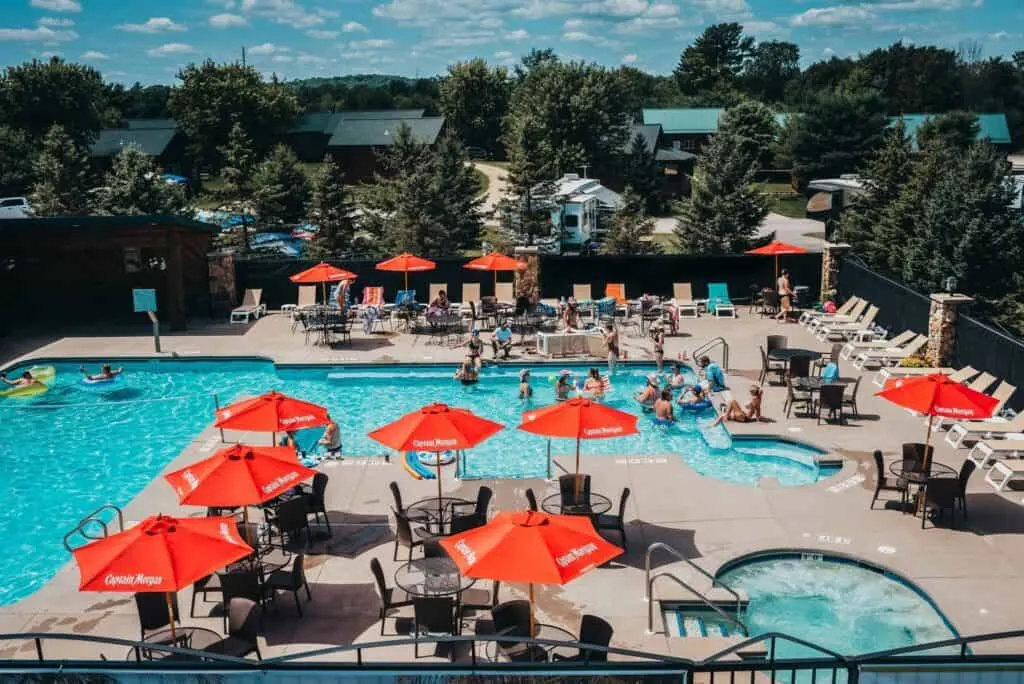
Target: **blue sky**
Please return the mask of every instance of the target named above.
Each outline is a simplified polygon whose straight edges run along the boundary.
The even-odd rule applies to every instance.
[[[5,0],[0,22],[0,63],[7,65],[54,54],[98,67],[109,81],[171,83],[179,66],[208,57],[220,61],[238,58],[244,44],[251,63],[264,72],[288,78],[356,73],[388,73],[412,76],[438,74],[455,61],[481,55],[496,64],[513,63],[532,48],[553,47],[560,55],[609,65],[630,64],[659,74],[672,70],[681,50],[709,23],[738,20],[757,39],[784,39],[799,43],[805,62],[857,53],[898,40],[956,48],[963,41],[977,41],[988,56],[1024,50],[1024,0],[657,0]]]

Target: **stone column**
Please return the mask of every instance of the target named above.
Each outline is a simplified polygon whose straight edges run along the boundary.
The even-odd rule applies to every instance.
[[[850,245],[843,243],[825,243],[822,254],[822,264],[820,297],[822,301],[825,301],[827,292],[834,289],[838,295],[839,288],[839,271],[841,256],[850,250]]]
[[[928,341],[925,355],[928,362],[935,367],[952,367],[956,348],[956,340],[957,320],[960,308],[973,302],[973,298],[960,294],[942,293],[930,295],[931,300],[928,324]]]
[[[515,272],[515,291],[517,296],[527,296],[533,304],[537,304],[541,297],[540,260],[539,251],[536,246],[515,247],[514,253],[517,258],[527,263],[527,269]]]

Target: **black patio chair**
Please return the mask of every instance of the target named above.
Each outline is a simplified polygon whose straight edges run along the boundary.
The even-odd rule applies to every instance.
[[[850,392],[848,394],[844,392],[843,401],[843,405],[851,408],[854,417],[858,418],[860,417],[859,410],[857,403],[857,398],[859,387],[861,380],[861,376],[858,376],[853,383],[847,383],[846,386],[850,388]]]
[[[461,514],[453,515],[452,525],[455,521],[461,518],[473,518],[476,523],[465,529],[481,526],[487,523],[487,516],[490,503],[493,496],[493,490],[486,486],[481,486],[478,491],[477,499],[472,512],[468,514]],[[460,508],[466,508],[466,503],[453,507],[453,514]]]
[[[222,593],[219,577],[215,573],[201,578],[194,583],[192,587],[192,593],[190,609],[190,616],[195,618],[195,608],[197,595],[202,594],[204,602],[208,601],[207,595],[211,593],[218,594]]]
[[[817,411],[817,422],[820,426],[823,413],[828,412],[828,419],[833,419],[838,413],[838,421],[841,426],[843,423],[843,396],[845,389],[844,385],[840,384],[825,384],[820,387],[819,393]]]
[[[922,514],[921,528],[924,529],[927,520],[931,511],[933,521],[943,517],[946,510],[951,512],[951,528],[956,529],[956,503],[959,490],[959,479],[934,477],[927,480],[922,494],[924,498]]]
[[[774,315],[778,313],[779,309],[779,298],[778,293],[774,290],[766,290],[761,293],[761,299],[759,313],[762,318],[769,315]]]
[[[477,306],[475,301],[469,301],[470,311],[470,324],[473,329],[478,329],[485,326],[487,322],[487,318]],[[478,322],[483,325],[478,326]]]
[[[802,378],[809,377],[811,360],[809,356],[798,355],[792,357],[789,361],[787,374],[789,378]]]
[[[312,514],[316,523],[320,524],[320,516],[323,515],[323,524],[327,529],[328,536],[332,536],[332,532],[326,508],[325,495],[326,489],[329,479],[326,473],[319,472],[314,475],[311,488],[306,499],[307,505],[307,515]]]
[[[921,443],[904,443],[902,446],[902,455],[904,463],[904,472],[912,472],[926,475],[930,475],[930,470],[934,455],[934,446]]]
[[[380,635],[384,636],[384,623],[389,611],[413,605],[413,601],[403,589],[388,588],[381,563],[374,557],[370,562],[370,567],[374,578],[379,600]]]
[[[615,629],[605,620],[595,615],[586,614],[582,618],[578,641],[581,645],[577,653],[571,656],[563,656],[559,654],[554,654],[554,661],[591,662],[607,662],[607,650],[586,648],[586,646],[598,646],[608,648]]]
[[[412,560],[412,555],[415,548],[423,546],[424,539],[420,538],[413,534],[412,526],[408,517],[392,509],[396,523],[396,527],[393,554],[393,560],[398,561],[398,550],[400,546],[408,549],[408,560]]]
[[[780,384],[785,381],[786,363],[782,361],[770,359],[764,347],[759,347],[762,361],[762,367],[758,382],[763,385],[772,373],[778,374],[778,380]]]
[[[959,471],[957,480],[958,484],[956,495],[956,500],[960,505],[963,512],[963,517],[966,522],[967,518],[966,493],[967,482],[976,468],[976,464],[972,460],[965,459]]]
[[[626,505],[631,492],[630,488],[626,487],[622,491],[619,502],[618,514],[599,514],[594,520],[594,526],[599,531],[604,529],[617,531],[620,535],[623,549],[628,551],[628,544],[624,521]]]
[[[424,558],[444,558],[449,557],[447,553],[441,545],[438,538],[423,539],[423,544]]]
[[[765,342],[765,349],[768,354],[776,350],[788,348],[788,336],[784,335],[767,335]]]
[[[783,408],[788,419],[793,409],[797,404],[801,404],[804,411],[805,415],[811,412],[813,401],[813,396],[811,392],[802,390],[796,390],[791,382],[787,382],[787,395]]]
[[[258,660],[263,660],[259,649],[258,638],[260,630],[259,625],[259,616],[256,611],[257,605],[253,600],[237,597],[230,600],[228,606],[227,636],[219,641],[212,644],[202,649],[203,652],[240,658],[244,658],[251,653],[255,653]]]
[[[176,593],[171,596],[171,611],[168,607],[167,594],[160,592],[142,592],[134,594],[134,596],[139,618],[140,630],[140,639],[145,641],[147,633],[166,628],[171,626],[171,613],[173,610],[173,620],[176,625],[180,624],[180,616]],[[169,637],[166,643],[171,643]]]
[[[590,475],[582,474],[574,474],[570,473],[559,476],[559,488],[562,507],[569,507],[588,504],[590,500],[591,482]],[[577,488],[577,479],[582,480]]]
[[[493,579],[490,591],[473,587],[463,592],[459,595],[460,607],[460,611],[472,610],[475,611],[489,611],[494,609],[498,605],[498,601],[500,586],[500,581]]]
[[[459,633],[459,621],[456,616],[455,601],[452,597],[418,597],[413,601],[414,619],[413,627],[414,635],[414,657],[419,658],[419,639],[421,635],[435,636],[440,635],[455,635]],[[438,644],[448,647],[449,657],[453,659],[454,653],[453,644]]]
[[[532,488],[527,488],[525,494],[527,501],[528,506],[528,510],[533,511],[539,511],[539,508],[535,493],[533,492]]]
[[[821,376],[824,369],[828,364],[833,363],[838,366],[840,359],[840,354],[844,345],[843,343],[833,343],[829,354],[821,357],[813,362],[812,367],[814,376]]]
[[[502,603],[492,609],[493,630],[495,635],[523,638],[530,638],[530,603],[525,600],[516,600]],[[542,647],[517,641],[505,641],[500,639],[496,641],[496,649],[507,659],[514,662],[544,662],[548,655]]]
[[[307,540],[311,539],[308,517],[309,511],[309,495],[304,495],[282,501],[275,509],[265,509],[265,515],[268,523],[277,530],[282,540],[282,544],[286,541],[293,542],[305,533]]]
[[[481,297],[479,314],[486,328],[496,327],[499,315],[499,310],[497,298],[493,296],[486,296]]]
[[[217,574],[222,588],[222,596],[224,615],[224,629],[227,630],[229,614],[228,608],[232,599],[243,598],[256,602],[265,614],[267,604],[273,602],[275,594],[263,581],[257,569],[246,569]]]
[[[299,553],[294,556],[291,568],[287,570],[282,569],[273,572],[267,577],[266,585],[271,592],[284,591],[293,593],[297,611],[300,617],[303,615],[301,604],[299,598],[299,592],[304,588],[307,594],[307,600],[311,600],[311,591],[304,570],[304,554]]]
[[[426,513],[408,512],[403,505],[402,495],[398,484],[393,480],[389,485],[394,501],[394,510],[408,518],[411,522],[418,523],[425,523],[427,519]]]
[[[901,504],[905,504],[908,490],[907,482],[902,479],[890,479],[886,474],[885,466],[882,451],[877,449],[873,453],[873,458],[876,470],[876,487],[868,509],[872,509],[881,491],[892,491],[900,493],[901,497]]]
[[[481,527],[486,524],[479,517],[474,514],[459,516],[453,517],[449,525],[448,534],[452,535]]]

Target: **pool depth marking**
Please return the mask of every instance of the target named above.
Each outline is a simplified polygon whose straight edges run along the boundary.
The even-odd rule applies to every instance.
[[[852,542],[852,538],[835,535],[821,534],[813,535],[809,532],[805,532],[801,535],[805,538],[809,538],[815,535],[818,542],[839,545],[850,545]]]
[[[664,457],[631,457],[629,458],[618,458],[614,460],[617,465],[635,464],[652,465],[668,464],[668,459]]]
[[[866,477],[862,474],[857,473],[838,483],[828,487],[827,490],[832,493],[840,493],[857,486],[865,481]]]

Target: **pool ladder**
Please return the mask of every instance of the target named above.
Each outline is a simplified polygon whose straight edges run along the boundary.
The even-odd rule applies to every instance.
[[[76,548],[71,546],[71,540],[76,534],[89,541],[106,538],[110,532],[108,523],[99,516],[105,512],[113,511],[115,514],[119,532],[124,530],[124,520],[123,511],[114,504],[105,504],[86,516],[70,531],[63,537],[63,545],[70,552]],[[97,534],[94,530],[95,525],[99,526],[101,533]]]
[[[728,343],[723,337],[719,336],[708,341],[695,349],[691,353],[691,359],[695,362],[702,356],[715,349],[721,346],[722,354],[722,368],[727,371],[729,368],[729,347]]]
[[[743,601],[740,595],[730,587],[723,583],[682,553],[670,545],[660,542],[655,542],[649,546],[645,554],[645,600],[648,605],[648,622],[647,633],[654,634],[654,605],[653,586],[655,581],[663,577],[667,577],[691,593],[702,603],[728,622],[736,626],[745,634],[749,633],[745,624],[739,617]],[[660,550],[664,551],[684,562],[698,573],[711,581],[711,587],[720,587],[730,594],[735,600],[736,617],[730,615],[725,611],[714,601],[672,572],[666,571],[651,575],[651,559],[654,552]]]

